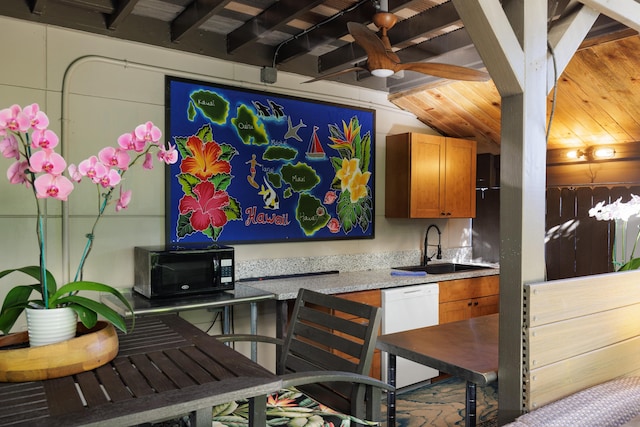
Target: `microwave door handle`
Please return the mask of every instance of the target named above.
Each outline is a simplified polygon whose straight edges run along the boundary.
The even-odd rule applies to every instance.
[[[220,268],[221,270],[220,264],[220,260],[216,257],[212,259],[213,273],[213,279],[214,283],[213,284],[214,286],[218,286],[220,281]]]

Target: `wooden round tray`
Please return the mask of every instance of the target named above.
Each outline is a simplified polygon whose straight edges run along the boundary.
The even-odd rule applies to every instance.
[[[22,332],[0,337],[0,382],[20,382],[50,379],[71,375],[97,368],[111,361],[118,354],[118,336],[112,324],[104,321],[99,321],[94,328],[87,330],[79,321],[77,337],[58,343],[35,347],[28,347],[28,332]]]

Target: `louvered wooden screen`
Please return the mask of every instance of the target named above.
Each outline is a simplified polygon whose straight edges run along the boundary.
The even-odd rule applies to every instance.
[[[548,280],[590,275],[613,271],[611,257],[614,240],[614,221],[599,221],[589,216],[588,211],[599,202],[604,200],[607,204],[622,197],[623,202],[629,201],[631,193],[640,195],[640,186],[633,187],[573,187],[551,188],[547,189],[546,234],[546,256],[547,276]]]

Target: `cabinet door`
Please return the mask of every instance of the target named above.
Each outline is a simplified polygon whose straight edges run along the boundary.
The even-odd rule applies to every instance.
[[[441,190],[445,183],[444,163],[445,157],[445,139],[437,136],[418,134],[411,134],[410,193],[410,218],[434,218],[441,217],[444,198]]]
[[[471,317],[475,317],[498,313],[499,311],[499,294],[490,296],[479,298],[473,300]]]
[[[448,302],[439,304],[439,314],[440,318],[439,323],[442,324],[471,318],[481,316],[498,313],[499,311],[499,295],[492,295],[492,296]]]
[[[463,320],[471,318],[471,308],[472,300],[458,300],[460,301],[455,301],[443,303],[439,304],[439,324],[441,324]]]
[[[444,168],[444,189],[442,192],[442,199],[441,203],[442,209],[441,215],[447,217],[459,217],[464,218],[475,217],[476,213],[476,193],[475,189],[476,165],[476,155],[477,150],[475,142],[466,140],[451,138],[446,138],[446,151]]]

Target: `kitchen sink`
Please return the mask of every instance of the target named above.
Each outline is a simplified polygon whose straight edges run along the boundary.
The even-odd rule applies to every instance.
[[[451,263],[436,263],[432,264],[414,266],[394,267],[395,270],[412,271],[423,271],[429,274],[444,274],[457,272],[477,270],[490,268],[492,267],[473,264]]]

